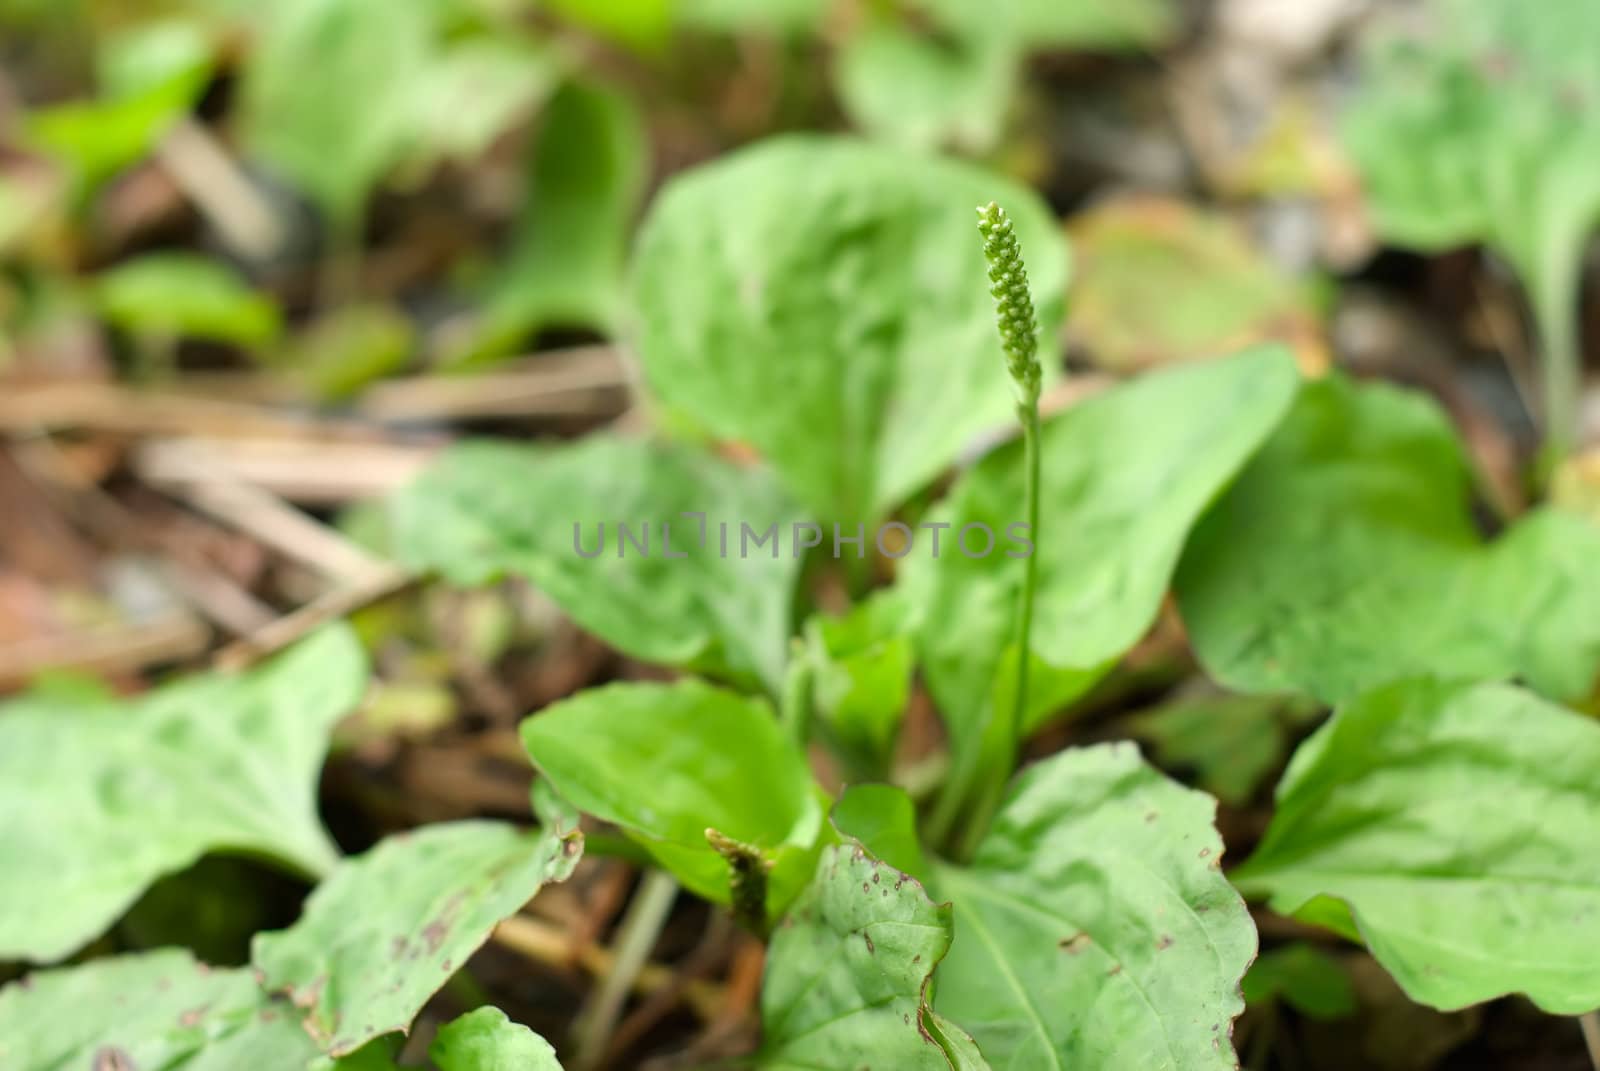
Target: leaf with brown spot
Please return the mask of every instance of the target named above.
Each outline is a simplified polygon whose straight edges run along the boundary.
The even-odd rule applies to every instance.
[[[365,854],[348,860],[311,894],[301,919],[290,929],[256,936],[251,955],[269,989],[290,991],[310,1010],[304,1024],[330,1056],[346,1055],[379,1035],[407,1030],[420,1008],[487,939],[496,924],[518,911],[545,884],[566,879],[577,862],[571,845],[581,846],[581,833],[523,832],[505,822],[469,821],[426,826],[403,838],[389,838]],[[427,948],[428,955],[396,968],[393,952],[402,945]]]
[[[41,1071],[55,1068],[100,1071],[255,1071],[305,1071],[323,1058],[294,1016],[277,1014],[288,1006],[260,990],[248,969],[205,970],[185,950],[166,950],[100,959],[81,966],[40,971],[0,990],[0,1067],[10,1071]]]
[[[944,1071],[986,1068],[970,1038],[947,1022],[939,1021],[923,998],[933,973],[951,941],[951,907],[933,903],[920,884],[851,844],[828,848],[822,855],[813,881],[797,903],[794,926],[780,929],[770,944],[762,995],[762,1017],[765,1043],[756,1063],[764,1071],[826,1067],[878,1067],[906,1071]],[[870,892],[877,883],[889,897],[861,896],[857,888]]]
[[[1175,1071],[1233,1071],[1235,1054],[1227,1041],[1213,1048],[1212,1024],[1228,1024],[1244,1009],[1238,986],[1256,950],[1256,933],[1245,905],[1223,876],[1196,856],[1202,845],[1220,855],[1222,843],[1213,825],[1215,801],[1167,779],[1142,761],[1135,746],[1122,744],[1069,750],[1029,767],[1018,777],[970,867],[938,866],[933,879],[937,892],[954,899],[955,940],[939,977],[936,1008],[970,1027],[986,1054],[998,1067],[1103,1071],[1159,1067]]]

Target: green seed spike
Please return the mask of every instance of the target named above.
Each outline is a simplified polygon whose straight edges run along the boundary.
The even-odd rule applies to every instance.
[[[995,301],[998,330],[1006,356],[1008,372],[1016,385],[1023,405],[1032,405],[1039,398],[1042,375],[1038,356],[1037,325],[1026,270],[1010,218],[995,202],[977,209],[991,284],[990,291]]]

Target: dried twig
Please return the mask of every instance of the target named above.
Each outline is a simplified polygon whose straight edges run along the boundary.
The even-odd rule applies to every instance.
[[[293,643],[327,622],[343,617],[365,605],[398,592],[414,581],[413,577],[398,568],[387,567],[331,591],[247,637],[239,640],[219,651],[213,661],[218,668],[238,670],[245,667]]]
[[[523,360],[498,367],[494,372],[475,375],[425,375],[374,383],[358,402],[358,412],[378,421],[453,421],[499,417],[522,417],[546,415],[602,415],[617,406],[601,404],[607,394],[625,390],[628,385],[627,367],[615,347],[592,346],[537,354]]]
[[[616,957],[611,950],[592,944],[574,944],[562,930],[523,915],[518,915],[502,921],[491,937],[499,945],[548,966],[560,968],[576,965],[593,976],[601,976],[613,971]],[[689,984],[684,991],[684,1003],[702,1020],[709,1021],[715,1018],[725,1003],[725,995],[721,987],[702,981]],[[674,984],[674,969],[660,964],[648,963],[640,967],[632,987],[642,994],[652,994]]]
[[[186,437],[154,439],[141,444],[133,456],[133,469],[142,479],[161,487],[212,481],[224,476],[259,487],[295,504],[332,505],[385,496],[409,482],[437,452],[435,447],[379,442],[334,443],[287,439],[281,437],[220,439]]]
[[[157,147],[157,157],[162,167],[216,229],[229,246],[249,260],[263,262],[270,260],[284,245],[285,231],[270,202],[260,193],[234,161],[202,125],[187,116],[177,121]]]
[[[210,630],[191,613],[174,609],[153,618],[84,631],[42,636],[0,648],[0,687],[15,687],[48,670],[68,669],[110,676],[137,671],[153,665],[182,661],[202,654],[210,643]]]
[[[195,508],[234,527],[290,558],[335,581],[361,580],[392,568],[330,527],[319,522],[264,489],[239,481],[213,481],[171,484],[171,491]]]

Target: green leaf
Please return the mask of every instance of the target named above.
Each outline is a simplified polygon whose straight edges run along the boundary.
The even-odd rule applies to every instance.
[[[967,164],[914,156],[850,139],[792,136],[770,140],[679,176],[660,194],[642,232],[634,269],[640,357],[647,379],[659,398],[723,438],[745,441],[761,452],[790,488],[822,521],[839,523],[844,535],[876,520],[947,467],[975,434],[1009,418],[1013,406],[997,341],[982,249],[972,237],[972,206],[997,199],[1012,213],[1027,255],[1046,339],[1060,326],[1066,273],[1066,251],[1047,209],[1031,191]]]
[[[354,707],[366,683],[366,662],[352,634],[341,626],[324,630],[249,674],[196,676],[126,702],[74,700],[62,695],[20,699],[0,707],[0,812],[9,817],[0,827],[0,959],[57,960],[71,953],[109,926],[157,877],[186,868],[208,851],[256,854],[311,875],[328,871],[338,856],[316,817],[315,786],[333,724]]]
[[[1346,114],[1343,135],[1362,172],[1363,186],[1379,231],[1393,242],[1433,251],[1483,241],[1508,258],[1528,290],[1538,328],[1546,378],[1544,413],[1552,447],[1564,452],[1574,435],[1581,360],[1577,307],[1584,250],[1600,218],[1600,68],[1592,60],[1600,44],[1600,9],[1585,0],[1556,0],[1536,6],[1513,0],[1433,0],[1424,33],[1372,35],[1358,94]]]
[[[1256,935],[1247,909],[1219,870],[1222,842],[1213,827],[1214,800],[1168,780],[1142,762],[1131,743],[1066,751],[1023,771],[969,869],[936,865],[934,887],[956,903],[956,939],[940,974],[935,1007],[970,1028],[987,1058],[997,1067],[1121,1071],[1126,1068],[1229,1069],[1238,1066],[1230,1041],[1231,1022],[1243,1008],[1238,985],[1256,951]]]
[[[216,260],[188,253],[153,253],[120,264],[98,275],[93,288],[102,317],[116,326],[135,335],[185,337],[258,349],[273,342],[282,329],[282,315],[272,299],[251,289],[237,273]]]
[[[1278,424],[1289,406],[1299,380],[1291,357],[1279,347],[1263,347],[1230,358],[1156,372],[1073,407],[1043,426],[1040,528],[1033,552],[1039,555],[1026,731],[1081,693],[1142,637],[1155,619],[1190,527]],[[1005,723],[1015,672],[1014,606],[1020,590],[1026,549],[1009,530],[1022,522],[1022,455],[1019,443],[992,453],[965,476],[927,524],[948,523],[939,546],[920,538],[906,562],[906,581],[923,611],[919,643],[926,679],[950,730],[958,763],[954,778],[968,790],[986,777],[1005,777]],[[962,529],[983,524],[997,537],[993,553],[978,556],[985,537],[975,530],[965,552],[959,539]]]
[[[1475,678],[1523,676],[1542,692],[1562,698],[1586,695],[1600,662],[1600,623],[1591,610],[1600,600],[1600,532],[1580,518],[1545,509],[1522,519],[1494,544],[1484,545],[1470,520],[1467,466],[1445,416],[1424,396],[1380,384],[1360,385],[1338,376],[1306,385],[1290,416],[1192,535],[1175,583],[1195,651],[1213,678],[1239,692],[1306,692],[1331,703],[1400,677],[1430,673]]]
[[[1072,294],[1071,334],[1090,360],[1101,367],[1121,371],[1210,357],[1250,344],[1274,340],[1294,345],[1307,365],[1327,362],[1311,287],[1267,258],[1227,216],[1197,208],[1183,201],[1140,197],[1104,202],[1074,219],[1071,233],[1079,267]]]
[[[960,1067],[985,1068],[972,1043],[946,1021],[936,1033],[928,1027],[935,1017],[924,999],[931,977],[952,943],[951,905],[932,902],[918,881],[871,857],[860,845],[840,845],[824,850],[811,883],[774,935],[768,951],[761,1003],[764,1043],[756,1064],[767,1071],[870,1067],[934,1071]],[[969,1056],[966,1063],[952,1061],[941,1044],[953,1036]]]
[[[1600,938],[1600,858],[1593,849],[1600,818],[1600,725],[1509,685],[1412,680],[1378,689],[1343,708],[1298,750],[1278,790],[1278,809],[1260,847],[1232,876],[1247,895],[1268,895],[1275,910],[1291,914],[1336,897],[1376,957],[1412,999],[1447,1011],[1518,991],[1551,1013],[1576,1014],[1600,1006],[1600,968],[1590,950]]]
[[[1156,758],[1165,768],[1188,767],[1195,769],[1197,786],[1236,807],[1248,802],[1265,777],[1278,767],[1286,755],[1294,730],[1316,719],[1321,707],[1298,697],[1214,695],[1179,699],[1136,715],[1128,721],[1131,733],[1154,744]]]
[[[217,970],[197,962],[186,950],[164,950],[101,959],[79,966],[37,972],[0,990],[0,1065],[11,1071],[154,1069],[165,1071],[235,1071],[242,1068],[306,1069],[320,1060],[320,1054],[301,1028],[293,1007],[265,995],[247,969]]]
[[[308,325],[272,358],[274,362],[321,399],[340,400],[355,396],[365,385],[405,368],[416,347],[416,331],[410,319],[398,308],[382,304],[340,305]]]
[[[610,0],[606,3],[595,3],[591,0],[546,0],[546,6],[560,16],[605,37],[641,51],[652,52],[659,50],[668,41],[677,0]]]
[[[944,40],[919,34],[895,18],[874,18],[842,44],[836,59],[836,80],[843,108],[857,126],[881,139],[919,150],[937,149],[949,145],[974,153],[991,150],[1004,130],[1006,114],[1018,76],[1020,59],[1017,50],[1005,41]]]
[[[541,1037],[525,1027],[511,1022],[504,1012],[494,1007],[482,1007],[460,1017],[441,1028],[429,1050],[429,1056],[441,1071],[562,1071],[554,1049]]]
[[[874,856],[914,877],[921,879],[930,871],[917,834],[915,806],[902,788],[884,784],[852,785],[834,806],[830,816],[833,824],[840,832],[862,843]]]
[[[1171,38],[1179,28],[1177,7],[1168,0],[995,0],[980,4],[965,0],[913,0],[948,32],[973,40],[996,38],[1038,48],[1120,49],[1160,44]]]
[[[813,665],[812,698],[824,731],[842,752],[868,771],[881,771],[887,767],[910,697],[914,660],[909,609],[896,591],[879,591],[838,617],[817,615],[808,620],[805,630],[805,655]]]
[[[450,356],[453,363],[478,363],[504,356],[544,327],[588,327],[610,334],[617,330],[621,315],[626,256],[634,217],[649,167],[649,150],[642,121],[628,96],[602,86],[571,81],[551,99],[528,165],[526,193],[506,264],[491,283],[483,321],[464,350]]]
[[[618,684],[585,691],[523,720],[522,739],[534,763],[564,797],[582,811],[622,827],[693,892],[720,903],[730,902],[730,869],[727,860],[707,842],[708,829],[760,851],[774,867],[767,902],[775,916],[810,877],[824,811],[803,754],[780,727],[768,704],[688,679],[672,684]]]
[[[1335,959],[1309,944],[1299,942],[1261,954],[1243,980],[1242,991],[1248,1004],[1253,1006],[1279,998],[1310,1018],[1321,1020],[1334,1020],[1352,1015],[1358,1009],[1355,989],[1349,977]]]
[[[800,563],[785,545],[797,513],[760,471],[744,470],[685,446],[597,436],[560,448],[529,448],[485,441],[454,446],[394,502],[396,551],[412,567],[439,571],[454,584],[475,586],[507,574],[525,576],[587,629],[625,653],[650,662],[701,669],[742,681],[760,681],[776,692],[783,673],[792,594]],[[779,532],[764,548],[741,542],[743,525],[763,533],[772,524]],[[649,540],[649,554],[639,551],[639,539]],[[627,524],[630,542],[623,542],[620,525]]]
[[[194,28],[181,24],[159,24],[113,38],[102,58],[101,82],[104,95],[94,100],[69,102],[31,111],[25,119],[25,135],[32,144],[65,162],[72,169],[79,195],[87,194],[125,169],[145,158],[175,122],[195,105],[211,77],[212,63],[208,44]]]
[[[308,897],[302,917],[289,929],[256,935],[251,958],[268,990],[286,992],[296,1006],[306,1010],[305,1029],[326,1053],[342,1057],[383,1034],[407,1030],[417,1013],[484,942],[499,922],[517,912],[545,884],[565,880],[582,854],[581,833],[525,832],[500,822],[464,821],[432,825],[387,838],[365,854],[345,861]]]
[[[421,2],[395,3],[390,0],[280,0],[264,8],[260,35],[241,84],[243,134],[250,150],[313,198],[338,226],[349,227],[358,219],[370,192],[405,154],[415,135],[419,74],[430,69],[435,55],[435,4]]]

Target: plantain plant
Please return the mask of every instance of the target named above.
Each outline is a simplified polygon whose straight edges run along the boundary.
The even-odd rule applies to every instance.
[[[393,1068],[396,1038],[498,924],[544,885],[567,878],[585,847],[578,815],[623,833],[591,842],[650,867],[618,959],[648,947],[678,888],[723,907],[767,945],[756,1068],[1235,1068],[1231,1033],[1258,936],[1242,893],[1366,946],[1415,1000],[1448,1010],[1513,991],[1563,1015],[1600,1005],[1600,970],[1586,952],[1600,937],[1600,725],[1554,703],[1592,689],[1600,648],[1582,623],[1600,563],[1565,517],[1535,517],[1489,546],[1471,534],[1461,450],[1436,408],[1411,393],[1331,377],[1303,385],[1288,351],[1271,346],[1147,374],[1050,414],[1040,412],[1062,313],[1068,255],[1034,194],[978,169],[840,139],[790,136],[676,177],[658,197],[634,257],[630,307],[644,375],[671,439],[598,436],[570,445],[459,444],[391,503],[397,554],[462,585],[522,576],[614,648],[679,676],[584,689],[523,721],[540,829],[477,820],[429,826],[345,859],[317,823],[311,790],[333,721],[358,702],[368,671],[350,631],[337,625],[249,675],[192,677],[127,704],[44,692],[0,711],[1,903],[50,905],[39,917],[0,915],[0,957],[62,961],[106,930],[145,886],[210,851],[248,852],[318,883],[294,926],[255,937],[250,971],[207,971],[172,949],[51,970],[0,991],[0,1067],[84,1066]],[[1202,665],[1241,699],[1211,708],[1311,720],[1318,699],[1337,708],[1291,757],[1270,827],[1252,856],[1226,876],[1214,798],[1169,779],[1127,742],[1068,748],[1025,764],[1026,740],[1114,672],[1154,624],[1174,583]],[[558,1065],[549,1044],[484,1007],[441,1030],[431,1052],[442,1071]],[[944,776],[896,759],[899,727],[916,688],[926,689],[947,730]],[[832,571],[857,594],[842,614],[818,609],[811,582]],[[970,459],[967,444],[1011,411],[1022,435]],[[823,785],[809,758],[828,750],[848,777]],[[737,464],[709,447],[731,440],[761,459]],[[984,202],[976,241],[966,205]]]

